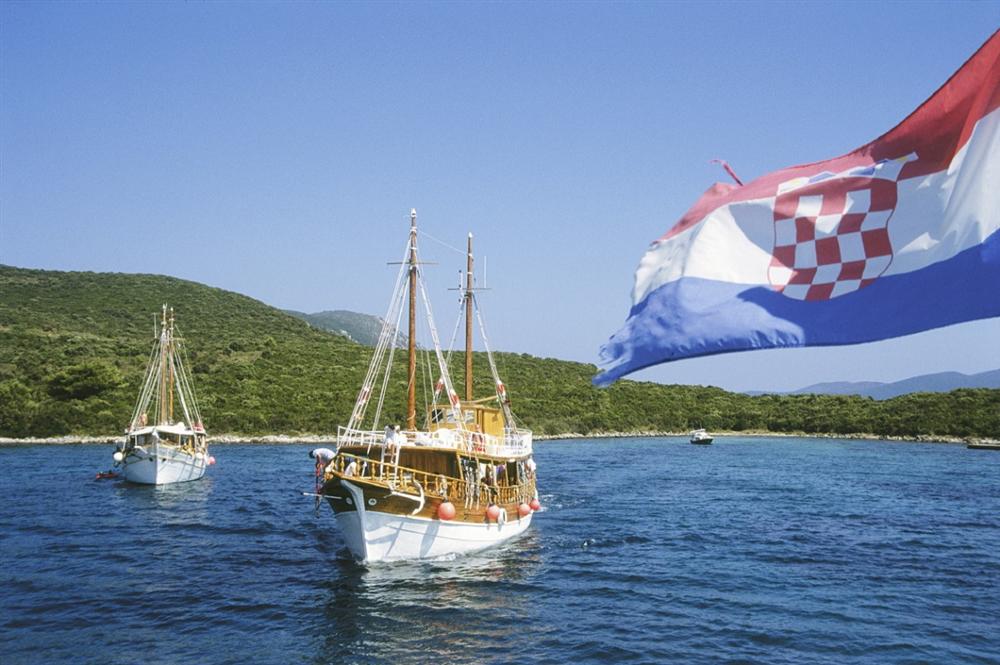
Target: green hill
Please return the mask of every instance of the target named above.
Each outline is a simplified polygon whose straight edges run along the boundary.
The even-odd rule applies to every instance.
[[[173,306],[186,344],[206,426],[214,434],[329,433],[347,421],[371,350],[344,337],[313,328],[300,319],[245,296],[170,277],[148,275],[39,271],[0,266],[0,437],[120,434],[129,417],[152,342],[154,314],[164,302]],[[1000,390],[961,390],[945,394],[915,394],[880,402],[853,396],[787,395],[748,396],[711,388],[620,381],[606,391],[591,387],[595,366],[500,352],[496,357],[516,412],[524,424],[543,434],[604,431],[683,431],[699,425],[714,430],[758,430],[903,435],[1000,436]],[[402,422],[404,405],[403,372],[397,371],[386,406],[388,419]],[[477,395],[492,391],[484,358],[477,353]],[[453,377],[461,386],[464,354],[453,354]]]
[[[305,313],[292,310],[283,311],[305,321],[314,327],[345,336],[354,341],[369,347],[375,347],[382,328],[383,322],[381,318],[371,315],[343,310],[325,311],[314,313]],[[405,341],[400,342],[401,346],[406,346]]]

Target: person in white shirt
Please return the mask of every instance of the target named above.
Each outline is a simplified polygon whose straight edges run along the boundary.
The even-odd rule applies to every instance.
[[[323,478],[326,467],[335,456],[335,452],[327,448],[316,448],[309,452],[310,458],[316,459],[315,467],[316,485],[318,493],[323,483]]]
[[[327,448],[317,448],[310,451],[309,456],[319,461],[321,460],[328,464],[330,460],[332,460],[335,455],[334,451]]]

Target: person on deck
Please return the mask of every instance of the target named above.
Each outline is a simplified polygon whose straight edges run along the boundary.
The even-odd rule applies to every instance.
[[[384,444],[384,452],[390,459],[395,455],[399,442],[399,425],[388,425],[386,428],[386,432]]]
[[[317,463],[323,462],[324,466],[330,462],[335,455],[334,451],[327,448],[316,448],[309,452],[309,457],[317,460]]]
[[[357,459],[352,459],[345,469],[344,472],[344,477],[352,477],[358,474],[359,469]]]
[[[324,472],[329,463],[335,456],[335,452],[327,448],[317,448],[309,451],[309,457],[316,459],[315,468],[315,475],[317,479],[317,488],[321,487]]]

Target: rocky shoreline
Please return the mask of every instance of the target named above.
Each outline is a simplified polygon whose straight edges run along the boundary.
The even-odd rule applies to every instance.
[[[294,444],[336,444],[336,435],[321,435],[313,434],[291,435],[273,435],[251,436],[232,434],[208,436],[209,445],[226,444],[262,444],[271,445]],[[124,443],[125,437],[67,435],[69,436],[41,438],[16,438],[0,437],[0,446],[27,445],[69,445],[102,444],[113,445],[117,443]]]
[[[756,431],[740,432],[711,432],[716,437],[770,437],[865,440],[896,442],[967,443],[1000,444],[1000,439],[977,437],[962,437],[933,435],[901,436],[884,436],[868,433],[837,434],[833,433],[793,433]],[[210,445],[241,444],[284,445],[301,444],[331,445],[336,443],[336,434],[315,434],[246,436],[235,434],[223,434],[209,437],[208,441]],[[114,444],[124,442],[124,437],[84,436],[73,435],[69,436],[42,438],[14,438],[0,437],[0,446],[33,445],[55,445]],[[541,441],[580,439],[662,437],[688,437],[687,432],[639,431],[635,432],[595,432],[587,434],[569,433],[554,435],[535,435],[534,440]]]
[[[734,437],[800,438],[862,440],[897,442],[946,443],[982,443],[993,444],[1000,443],[1000,439],[980,437],[964,437],[941,435],[925,435],[905,436],[881,435],[870,433],[825,433],[746,431],[711,431],[714,438]],[[689,432],[642,431],[644,432],[615,432],[582,434],[570,433],[555,435],[536,435],[534,440],[556,440],[582,438],[586,439],[605,438],[654,437],[689,437]]]

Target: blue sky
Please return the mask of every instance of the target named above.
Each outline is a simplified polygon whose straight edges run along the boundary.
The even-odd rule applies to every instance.
[[[382,314],[395,272],[384,264],[401,256],[411,206],[418,210],[421,230],[455,247],[472,231],[489,272],[483,302],[494,348],[588,362],[627,316],[634,268],[649,242],[663,234],[713,181],[727,179],[712,158],[727,158],[744,181],[780,167],[841,155],[890,129],[932,93],[1000,24],[1000,3],[487,3],[7,3],[0,4],[0,263],[32,268],[163,273],[237,291],[279,307],[313,311],[339,308]],[[851,347],[754,352],[675,362],[633,376],[666,382],[712,384],[731,389],[791,389],[823,380],[894,380],[929,371],[977,372],[1000,367],[1000,319],[991,319],[884,342]],[[450,332],[457,308],[446,288],[454,284],[462,256],[427,238],[430,284],[442,330]]]

